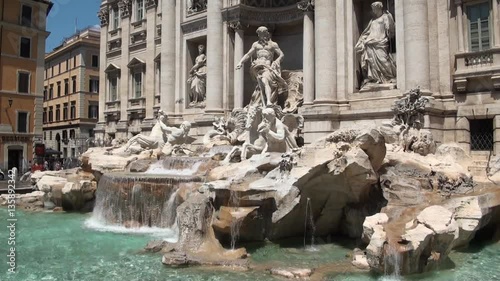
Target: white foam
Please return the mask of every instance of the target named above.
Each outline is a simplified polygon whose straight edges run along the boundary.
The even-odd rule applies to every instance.
[[[148,170],[143,173],[145,174],[166,175],[185,176],[194,175],[198,170],[200,166],[203,162],[200,161],[195,163],[191,168],[185,169],[166,169],[163,167],[163,163],[160,161],[151,165]]]
[[[148,227],[130,228],[120,225],[110,225],[106,224],[94,217],[91,217],[85,221],[84,225],[89,229],[101,232],[108,232],[126,234],[131,234],[150,235],[168,242],[172,243],[176,243],[178,240],[178,229],[176,225],[171,228]]]

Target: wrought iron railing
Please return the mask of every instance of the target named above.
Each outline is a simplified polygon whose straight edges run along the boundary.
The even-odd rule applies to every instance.
[[[471,151],[491,151],[493,148],[493,119],[479,119],[477,120],[470,120],[470,134],[471,138],[470,141]]]

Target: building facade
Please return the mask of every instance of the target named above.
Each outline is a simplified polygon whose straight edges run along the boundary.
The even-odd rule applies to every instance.
[[[21,170],[28,168],[29,163],[33,158],[33,142],[41,142],[42,132],[42,102],[45,41],[49,34],[46,30],[46,18],[52,7],[52,2],[45,0],[0,0],[0,132],[0,168],[9,169],[15,167]]]
[[[192,136],[199,138],[210,128],[215,117],[226,114],[233,109],[250,104],[257,83],[252,79],[252,66],[248,63],[239,69],[239,61],[258,39],[256,32],[260,26],[265,26],[284,55],[281,65],[281,76],[286,80],[285,75],[299,77],[300,86],[294,95],[299,95],[300,112],[305,118],[304,139],[308,143],[337,129],[352,126],[379,125],[392,118],[391,105],[412,89],[419,88],[430,101],[426,106],[423,128],[431,131],[437,143],[456,142],[468,152],[483,151],[500,153],[500,2],[496,0],[462,0],[452,1],[430,0],[388,0],[381,2],[367,0],[103,0],[99,14],[101,22],[101,80],[100,111],[96,134],[97,138],[128,138],[137,133],[150,131],[157,110],[161,108],[169,115],[168,123],[177,124],[181,119],[193,122]],[[198,101],[201,92],[202,101]]]
[[[63,158],[76,157],[83,151],[88,139],[94,136],[93,131],[98,119],[99,88],[100,38],[100,32],[99,27],[92,27],[83,30],[64,40],[64,42],[45,57],[45,71],[43,113],[43,137],[46,147],[59,151]]]

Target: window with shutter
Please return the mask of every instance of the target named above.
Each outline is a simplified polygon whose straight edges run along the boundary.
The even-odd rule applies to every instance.
[[[490,6],[488,2],[483,2],[478,4],[467,6],[467,14],[469,22],[469,43],[470,51],[479,51],[486,50],[490,48]]]

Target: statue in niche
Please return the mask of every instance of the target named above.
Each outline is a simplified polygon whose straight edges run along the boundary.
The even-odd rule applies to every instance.
[[[392,84],[392,89],[396,80],[396,64],[389,52],[389,47],[390,39],[395,36],[395,26],[393,17],[388,11],[384,11],[382,2],[374,2],[371,6],[374,17],[362,33],[355,47],[356,52],[361,56],[361,66],[363,74],[363,81],[360,89],[367,89],[376,88],[382,84]]]
[[[188,14],[199,12],[200,12],[207,9],[207,0],[188,0],[187,3],[187,8]]]
[[[250,69],[251,75],[257,82],[257,86],[252,96],[250,104],[252,106],[270,106],[277,103],[279,95],[287,92],[287,86],[286,82],[281,76],[281,63],[284,57],[284,55],[277,43],[271,40],[271,36],[267,28],[262,26],[257,29],[258,41],[253,43],[251,49],[245,54],[236,67],[237,70],[242,68],[243,64],[251,58],[256,57],[252,62]],[[277,54],[278,56],[274,61],[274,55]]]
[[[199,45],[198,48],[199,55],[195,58],[195,65],[190,69],[189,74],[190,75],[187,82],[189,89],[190,107],[203,107],[206,105],[204,103],[206,95],[206,86],[207,64],[207,58],[205,54],[205,45]]]

